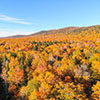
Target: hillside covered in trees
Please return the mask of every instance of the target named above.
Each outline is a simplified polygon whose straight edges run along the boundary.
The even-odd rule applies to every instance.
[[[0,95],[0,98],[5,98],[5,100],[100,100],[100,27],[98,24],[97,26],[85,27],[72,27],[60,29],[59,30],[43,31],[38,34],[32,35],[34,34],[32,34],[28,36],[17,38],[6,38],[0,39],[0,78],[0,94],[2,90],[2,95]]]

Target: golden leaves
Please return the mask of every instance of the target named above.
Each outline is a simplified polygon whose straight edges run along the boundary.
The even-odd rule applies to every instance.
[[[100,98],[100,81],[97,81],[96,85],[93,85],[92,89],[93,91],[92,96],[93,100],[99,100]]]
[[[13,92],[14,93],[14,97],[17,99],[21,98],[27,100],[63,100],[72,100],[76,99],[81,100],[88,100],[92,97],[95,100],[99,100],[100,96],[99,89],[100,82],[98,81],[95,85],[94,83],[98,80],[100,79],[100,34],[96,34],[100,31],[96,25],[97,31],[93,31],[92,32],[93,28],[87,29],[80,32],[75,32],[75,34],[67,34],[62,33],[50,34],[45,35],[45,34],[38,35],[32,36],[26,38],[6,39],[0,39],[0,68],[2,65],[2,78],[6,81],[4,82],[9,83],[9,92]],[[92,87],[92,91],[90,88]],[[86,97],[89,96],[89,98]],[[89,95],[87,94],[90,93]],[[17,95],[20,94],[19,96]]]

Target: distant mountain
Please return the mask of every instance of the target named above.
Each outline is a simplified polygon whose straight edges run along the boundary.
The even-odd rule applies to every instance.
[[[18,38],[27,36],[29,35],[15,35],[6,37],[7,38]]]
[[[100,33],[100,25],[93,25],[95,26],[82,27],[79,28],[71,31],[67,33],[70,34],[68,33],[74,34],[85,33],[83,32],[90,34],[91,34],[92,30],[93,31],[97,33]]]
[[[71,34],[78,34],[83,32],[87,32],[87,30],[93,31],[96,31],[96,33],[100,33],[100,25],[93,25],[95,26],[82,27],[69,27],[58,29],[52,30],[42,31],[35,33],[34,33],[28,36],[31,36],[39,34],[54,34],[58,33]],[[88,31],[88,32],[89,32],[90,31]]]
[[[69,27],[58,29],[50,30],[46,30],[38,32],[28,35],[19,35],[9,36],[5,38],[16,38],[25,37],[37,35],[43,34],[47,35],[45,34],[55,34],[59,33],[70,34],[78,34],[84,32],[88,30],[93,31],[97,31],[95,32],[100,33],[100,25],[94,25],[96,26],[82,27]]]
[[[50,34],[63,33],[67,33],[69,31],[76,30],[74,29],[79,29],[81,27],[66,27],[68,28],[64,28],[52,30],[42,31],[35,33],[31,34],[30,36],[38,34]]]
[[[67,33],[67,32],[72,30],[79,29],[79,27],[69,27],[65,28],[58,29],[50,30],[46,30],[38,32],[28,35],[16,35],[5,37],[6,38],[17,38],[24,37],[37,35],[42,34],[50,34],[63,33]]]

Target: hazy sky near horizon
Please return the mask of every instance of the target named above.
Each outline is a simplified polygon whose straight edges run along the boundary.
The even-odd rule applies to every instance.
[[[56,29],[71,26],[82,26],[99,25],[100,23],[100,0],[0,0],[0,37],[8,36],[12,35],[21,34],[28,34],[43,30]]]

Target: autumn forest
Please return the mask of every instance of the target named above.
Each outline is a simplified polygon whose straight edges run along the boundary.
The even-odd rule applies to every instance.
[[[3,100],[100,100],[100,27],[98,24],[97,26],[83,27],[71,27],[55,30],[41,32],[37,34],[27,36],[17,37],[1,38],[0,41],[0,89],[0,98]]]

